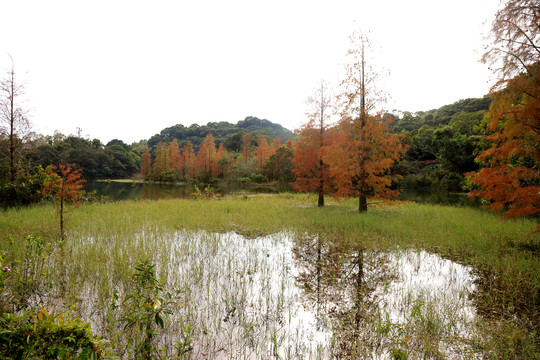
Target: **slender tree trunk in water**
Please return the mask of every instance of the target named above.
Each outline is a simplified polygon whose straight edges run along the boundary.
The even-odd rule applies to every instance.
[[[355,321],[356,329],[354,330],[359,330],[359,328],[362,316],[361,311],[363,299],[364,298],[363,293],[364,289],[363,284],[364,269],[363,256],[363,247],[359,246],[356,259],[355,260],[357,269],[356,280],[356,296]]]
[[[320,290],[321,270],[321,241],[320,236],[317,241],[317,261],[316,266],[317,286],[317,310],[318,310],[321,304],[320,298],[321,288]]]

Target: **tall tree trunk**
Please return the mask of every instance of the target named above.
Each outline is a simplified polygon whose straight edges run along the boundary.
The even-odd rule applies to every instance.
[[[319,167],[320,165],[320,175],[318,197],[318,206],[320,207],[324,206],[324,176],[323,174],[324,170],[324,166],[323,161],[321,156]],[[321,128],[321,132],[322,134],[322,130]]]
[[[10,162],[10,182],[14,183],[16,179],[15,156],[15,123],[14,100],[15,95],[14,82],[14,72],[13,68],[11,72],[10,87],[10,91],[9,95],[10,99],[10,135],[9,140],[10,146],[9,144]]]
[[[323,207],[324,205],[324,194],[323,185],[323,181],[321,178],[321,182],[319,186],[318,199],[318,205],[319,207]]]
[[[359,201],[359,205],[358,209],[359,213],[366,212],[367,210],[367,198],[365,194],[365,181],[363,178],[360,182],[359,186],[360,190]],[[362,174],[363,177],[366,175]]]
[[[61,240],[64,240],[65,237],[64,232],[64,221],[63,217],[64,213],[64,197],[61,197],[60,202],[60,224]]]
[[[317,241],[317,259],[316,266],[317,288],[317,315],[318,315],[320,307],[321,307],[321,275],[321,266],[322,268],[321,257],[322,252],[321,245],[321,238],[322,237],[318,236]]]
[[[327,105],[324,100],[324,88],[322,80],[321,82],[321,89],[320,112],[320,129],[319,160],[319,176],[320,178],[319,183],[318,206],[320,207],[324,206],[324,165],[322,157],[322,150],[324,143],[323,139],[324,135],[324,110]]]
[[[367,199],[365,195],[360,195],[359,198],[359,206],[358,210],[360,213],[368,211],[367,210]]]
[[[364,47],[364,43],[362,43],[361,64],[361,93],[360,102],[361,100],[360,109],[360,121],[362,132],[366,127],[367,117],[365,101],[365,70]],[[366,182],[365,161],[366,159],[362,158],[361,163],[362,170],[361,174],[361,178],[359,184],[360,189],[359,202],[359,207],[358,209],[359,213],[366,212],[367,210],[367,199],[365,195]],[[365,139],[361,138],[362,142],[361,146],[365,147],[364,143]],[[361,132],[361,133],[363,137],[363,133]]]
[[[14,99],[15,95],[14,80],[14,72],[13,67],[11,73],[9,96],[10,100],[10,120],[9,118],[10,125],[9,146],[10,168],[10,181],[11,187],[10,194],[12,202],[15,203],[17,200],[17,194],[15,185],[16,177],[15,149],[15,122]]]

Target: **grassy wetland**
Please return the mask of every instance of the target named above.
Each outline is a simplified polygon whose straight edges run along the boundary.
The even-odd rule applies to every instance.
[[[143,358],[147,352],[154,358],[233,359],[328,359],[332,358],[427,359],[530,359],[539,357],[540,303],[540,244],[538,234],[531,234],[539,222],[530,219],[502,220],[480,209],[407,203],[397,206],[371,207],[367,213],[357,214],[355,202],[331,202],[323,208],[316,207],[316,199],[304,195],[286,194],[240,194],[211,199],[183,199],[85,204],[66,215],[66,241],[58,241],[57,218],[49,205],[3,211],[0,217],[0,249],[4,255],[2,264],[12,269],[4,280],[2,307],[19,312],[36,309],[89,323],[94,334],[102,339],[100,350],[105,358]],[[151,321],[137,327],[148,314]],[[150,335],[145,326],[155,326]],[[136,301],[150,293],[152,297]]]

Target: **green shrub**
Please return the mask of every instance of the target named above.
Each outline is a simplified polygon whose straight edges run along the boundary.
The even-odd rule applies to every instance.
[[[0,317],[0,356],[5,359],[9,358],[18,359],[99,359],[104,352],[105,342],[96,338],[93,334],[88,323],[84,323],[79,319],[69,319],[69,313],[49,314],[42,307],[38,312],[25,314],[20,316],[4,312]]]

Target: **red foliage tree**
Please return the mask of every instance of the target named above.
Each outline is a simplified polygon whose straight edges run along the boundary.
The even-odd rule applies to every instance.
[[[259,138],[258,145],[256,151],[257,160],[257,164],[260,170],[262,170],[266,161],[269,159],[270,155],[270,148],[267,140],[265,136],[261,135]]]
[[[182,155],[184,166],[184,175],[186,175],[192,178],[195,176],[195,170],[196,172],[195,164],[196,158],[194,150],[191,141],[188,141],[184,146],[182,151]]]
[[[181,155],[177,140],[175,137],[168,145],[168,156],[170,160],[170,164],[171,168],[175,171],[177,175],[181,175],[183,166],[182,156]]]
[[[288,139],[288,141],[287,141],[285,146],[291,150],[293,150],[293,144],[292,139]]]
[[[277,154],[276,153],[280,146],[281,148],[281,141],[279,137],[276,137],[276,138],[273,143],[272,148],[270,155],[271,156],[275,154]]]
[[[334,108],[331,97],[328,94],[326,83],[321,82],[321,87],[317,90],[316,95],[307,99],[311,110],[308,114],[310,120],[299,130],[299,138],[294,148],[293,170],[296,179],[292,184],[293,188],[298,191],[318,191],[318,206],[324,206],[324,194],[328,189],[330,180],[326,165],[323,160],[323,149],[326,145],[326,131],[330,117]]]
[[[201,145],[198,152],[196,160],[196,172],[200,178],[207,180],[211,175],[213,167],[217,166],[216,154],[216,150],[214,138],[209,132]]]
[[[295,181],[290,185],[297,191],[307,192],[310,191],[317,191],[319,195],[318,206],[323,206],[325,189],[329,182],[329,173],[324,171],[325,164],[321,164],[322,158],[322,150],[320,132],[316,129],[308,125],[301,129],[293,150],[294,156],[292,160],[293,166],[293,172],[295,175]]]
[[[212,164],[212,176],[216,178],[222,175],[224,170],[222,165],[224,164],[223,159],[227,160],[226,155],[226,151],[223,145],[223,143],[220,143],[219,147],[216,154],[215,158]]]
[[[242,161],[245,166],[249,161],[252,155],[251,146],[251,134],[249,133],[244,133],[242,139],[241,153],[242,157]]]
[[[492,67],[499,78],[492,91],[493,100],[486,117],[488,123],[486,139],[488,143],[487,148],[477,156],[477,160],[484,168],[474,174],[470,174],[474,190],[470,192],[470,197],[479,197],[488,202],[485,206],[495,211],[505,210],[505,217],[532,216],[540,213],[540,42],[540,33],[537,28],[540,17],[540,8],[536,1],[522,0],[508,0],[503,8],[497,12],[492,28],[491,35],[492,41],[482,59]]]
[[[82,178],[81,169],[74,170],[72,167],[76,165],[74,163],[69,165],[60,165],[57,167],[53,165],[48,166],[45,174],[46,178],[42,192],[43,196],[50,197],[57,201],[57,211],[59,215],[60,227],[60,234],[63,241],[65,237],[64,226],[64,215],[66,212],[66,205],[72,203],[78,202],[81,198],[84,192],[82,189],[82,183],[86,182]]]
[[[170,160],[166,146],[166,145],[161,142],[159,142],[157,146],[156,151],[153,170],[152,171],[153,177],[158,180],[162,174],[166,171],[170,169]]]
[[[207,162],[207,151],[206,144],[203,142],[200,146],[198,151],[197,154],[195,162],[195,172],[198,178],[203,178],[206,176],[207,172],[209,169],[209,165]]]
[[[391,133],[388,125],[391,120],[380,116],[367,116],[363,122],[360,118],[342,120],[338,127],[332,128],[329,132],[328,146],[324,150],[323,160],[328,164],[332,183],[336,190],[334,195],[338,197],[359,197],[359,212],[367,211],[367,197],[377,200],[390,199],[398,195],[399,191],[390,189],[391,183],[400,177],[391,173],[391,166],[403,156],[405,149],[399,137]]]
[[[330,176],[336,189],[335,196],[342,197],[357,196],[359,199],[358,212],[367,211],[367,200],[368,196],[376,200],[388,199],[397,196],[398,191],[389,189],[392,182],[399,177],[391,173],[391,166],[401,159],[405,151],[399,137],[393,134],[388,125],[391,120],[380,115],[371,115],[384,99],[380,91],[376,89],[377,74],[368,63],[365,50],[369,48],[369,43],[364,36],[354,34],[351,38],[353,46],[349,53],[351,61],[346,68],[346,77],[341,86],[342,111],[340,123],[329,134],[328,145],[324,150],[323,160],[329,165]]]
[[[145,177],[151,172],[152,168],[152,163],[151,156],[149,153],[148,147],[145,147],[142,157],[141,168],[141,174],[144,178]]]
[[[531,216],[540,213],[540,63],[536,63],[536,67],[529,67],[533,72],[532,76],[525,74],[509,81],[506,88],[493,94],[493,100],[486,118],[489,120],[487,140],[491,146],[484,151],[475,159],[485,167],[475,174],[471,174],[471,181],[477,189],[469,193],[471,198],[479,197],[489,202],[485,207],[493,211],[505,210],[505,217]]]

